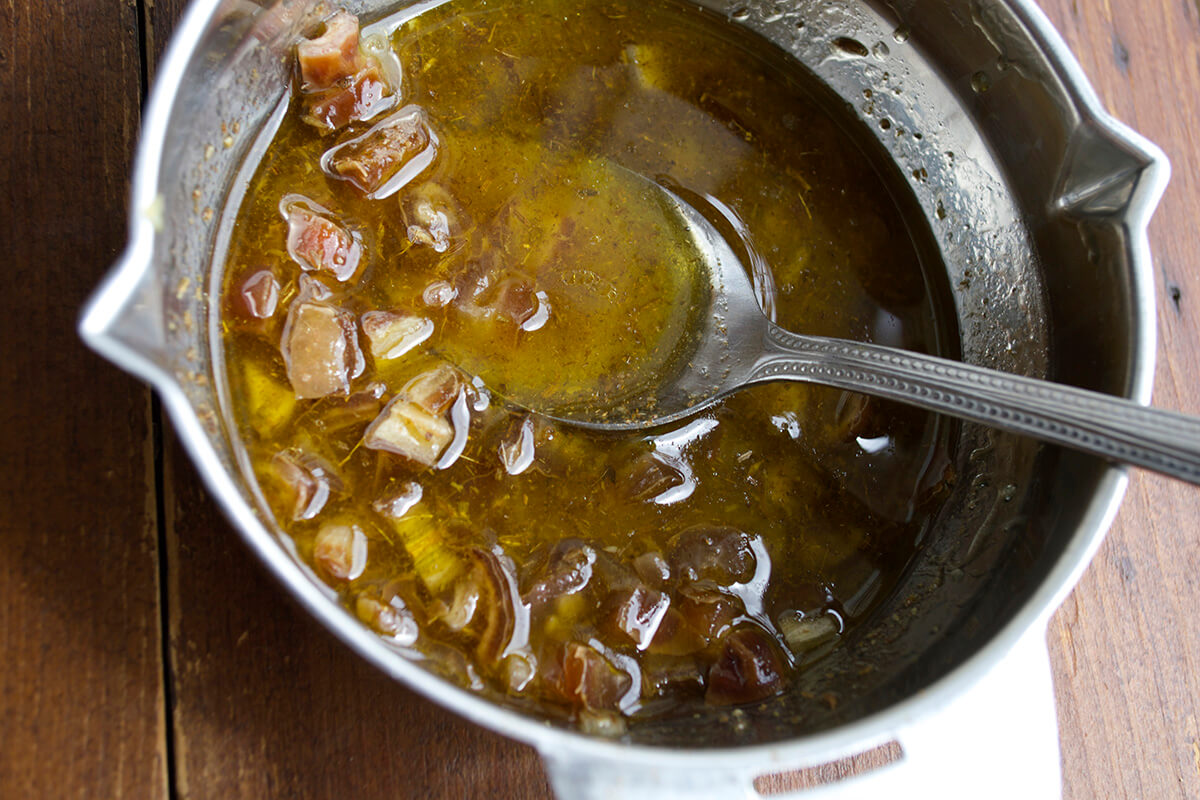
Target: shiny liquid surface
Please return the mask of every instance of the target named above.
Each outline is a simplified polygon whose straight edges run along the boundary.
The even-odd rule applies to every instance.
[[[670,211],[622,177],[625,169],[679,186],[743,249],[768,312],[792,330],[936,351],[935,310],[906,218],[852,129],[800,69],[786,70],[756,42],[694,8],[666,2],[452,2],[404,22],[385,45],[399,61],[396,101],[426,123],[422,167],[383,197],[322,166],[322,155],[376,126],[382,115],[327,133],[304,121],[306,97],[299,92],[246,193],[227,258],[221,314],[233,420],[270,508],[301,554],[364,623],[455,682],[601,735],[618,735],[639,718],[685,714],[697,704],[736,705],[769,699],[853,632],[896,584],[952,477],[944,424],[921,412],[815,386],[756,386],[684,423],[636,434],[593,434],[552,423],[502,402],[502,395],[616,393],[663,370],[688,334],[697,257]],[[289,240],[288,209],[322,214],[353,234],[359,260],[346,278],[302,264]],[[300,339],[308,329],[329,331],[340,359],[332,382],[299,373],[313,342]],[[372,312],[386,312],[419,333],[378,346]]]

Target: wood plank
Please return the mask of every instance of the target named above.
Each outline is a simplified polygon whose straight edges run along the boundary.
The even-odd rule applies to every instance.
[[[1111,534],[1075,593],[1052,622],[1050,638],[1058,697],[1067,798],[1200,797],[1200,616],[1200,551],[1195,540],[1200,521],[1200,491],[1147,474],[1137,474]],[[1164,148],[1174,163],[1174,177],[1150,231],[1158,275],[1159,358],[1155,404],[1199,414],[1200,346],[1196,301],[1200,296],[1200,240],[1195,235],[1195,221],[1200,215],[1200,141],[1194,124],[1200,115],[1200,6],[1190,2],[1114,0],[1097,3],[1045,0],[1044,6],[1071,45],[1109,110]]]
[[[75,797],[162,798],[167,792],[157,557],[153,439],[148,390],[87,351],[74,334],[78,308],[124,245],[128,178],[138,119],[141,65],[135,4],[81,0],[67,5],[19,0],[0,4],[0,239],[5,243],[4,271],[9,288],[0,293],[0,425],[0,637],[0,796],[7,798]]]

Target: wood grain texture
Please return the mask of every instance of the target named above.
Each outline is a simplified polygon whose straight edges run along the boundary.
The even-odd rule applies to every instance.
[[[1051,624],[1050,641],[1058,697],[1066,798],[1200,798],[1200,596],[1200,490],[1142,473],[1136,474],[1115,526],[1080,585]],[[1156,262],[1160,342],[1155,404],[1193,414],[1200,414],[1200,332],[1196,312],[1200,298],[1200,242],[1194,221],[1200,217],[1200,139],[1195,125],[1200,116],[1200,5],[1188,0],[1101,1],[1043,0],[1044,7],[1072,47],[1109,110],[1165,149],[1174,164],[1174,176],[1150,232]]]
[[[167,793],[163,682],[158,595],[153,433],[148,390],[85,350],[74,332],[79,307],[124,245],[126,194],[138,118],[141,76],[136,9],[132,4],[89,0],[71,3],[0,2],[0,231],[6,287],[0,299],[0,541],[0,798],[94,797],[162,798]]]

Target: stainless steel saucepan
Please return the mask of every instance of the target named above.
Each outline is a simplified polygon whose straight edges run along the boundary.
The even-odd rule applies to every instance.
[[[807,796],[1054,797],[1060,793],[1057,732],[1044,635],[1048,618],[1071,590],[1102,540],[1127,485],[1126,472],[1099,460],[966,424],[957,443],[959,479],[911,571],[880,614],[789,693],[752,712],[713,711],[695,720],[640,725],[619,742],[590,738],[449,684],[391,648],[348,613],[303,563],[264,507],[223,415],[223,368],[215,317],[224,241],[253,165],[250,155],[289,86],[291,45],[322,11],[315,0],[196,0],[178,28],[147,109],[134,178],[129,248],[84,309],[80,333],[94,349],[155,386],[210,489],[257,556],[313,615],[377,667],[459,714],[539,748],[560,798],[754,797],[756,775],[828,762],[896,739],[904,756],[889,767],[816,790]],[[698,0],[805,65],[852,107],[904,177],[941,251],[964,362],[1056,380],[1148,403],[1155,345],[1152,273],[1145,228],[1166,184],[1169,167],[1160,150],[1107,116],[1063,42],[1031,0]],[[368,21],[389,14],[416,14],[444,0],[405,4],[353,0],[343,4]],[[826,673],[837,675],[835,707],[804,698],[831,688]]]

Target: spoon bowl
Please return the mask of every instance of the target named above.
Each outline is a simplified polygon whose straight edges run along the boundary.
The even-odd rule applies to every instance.
[[[680,219],[705,262],[695,279],[708,281],[694,296],[701,299],[692,316],[702,327],[690,333],[685,351],[649,385],[631,393],[590,397],[587,401],[555,405],[552,398],[534,410],[559,421],[594,430],[623,431],[659,426],[688,417],[745,387],[773,380],[797,380],[865,393],[1017,433],[1200,484],[1200,418],[1143,406],[1122,398],[886,346],[789,332],[766,318],[745,265],[711,221],[668,186],[636,174],[636,178],[656,188]]]

